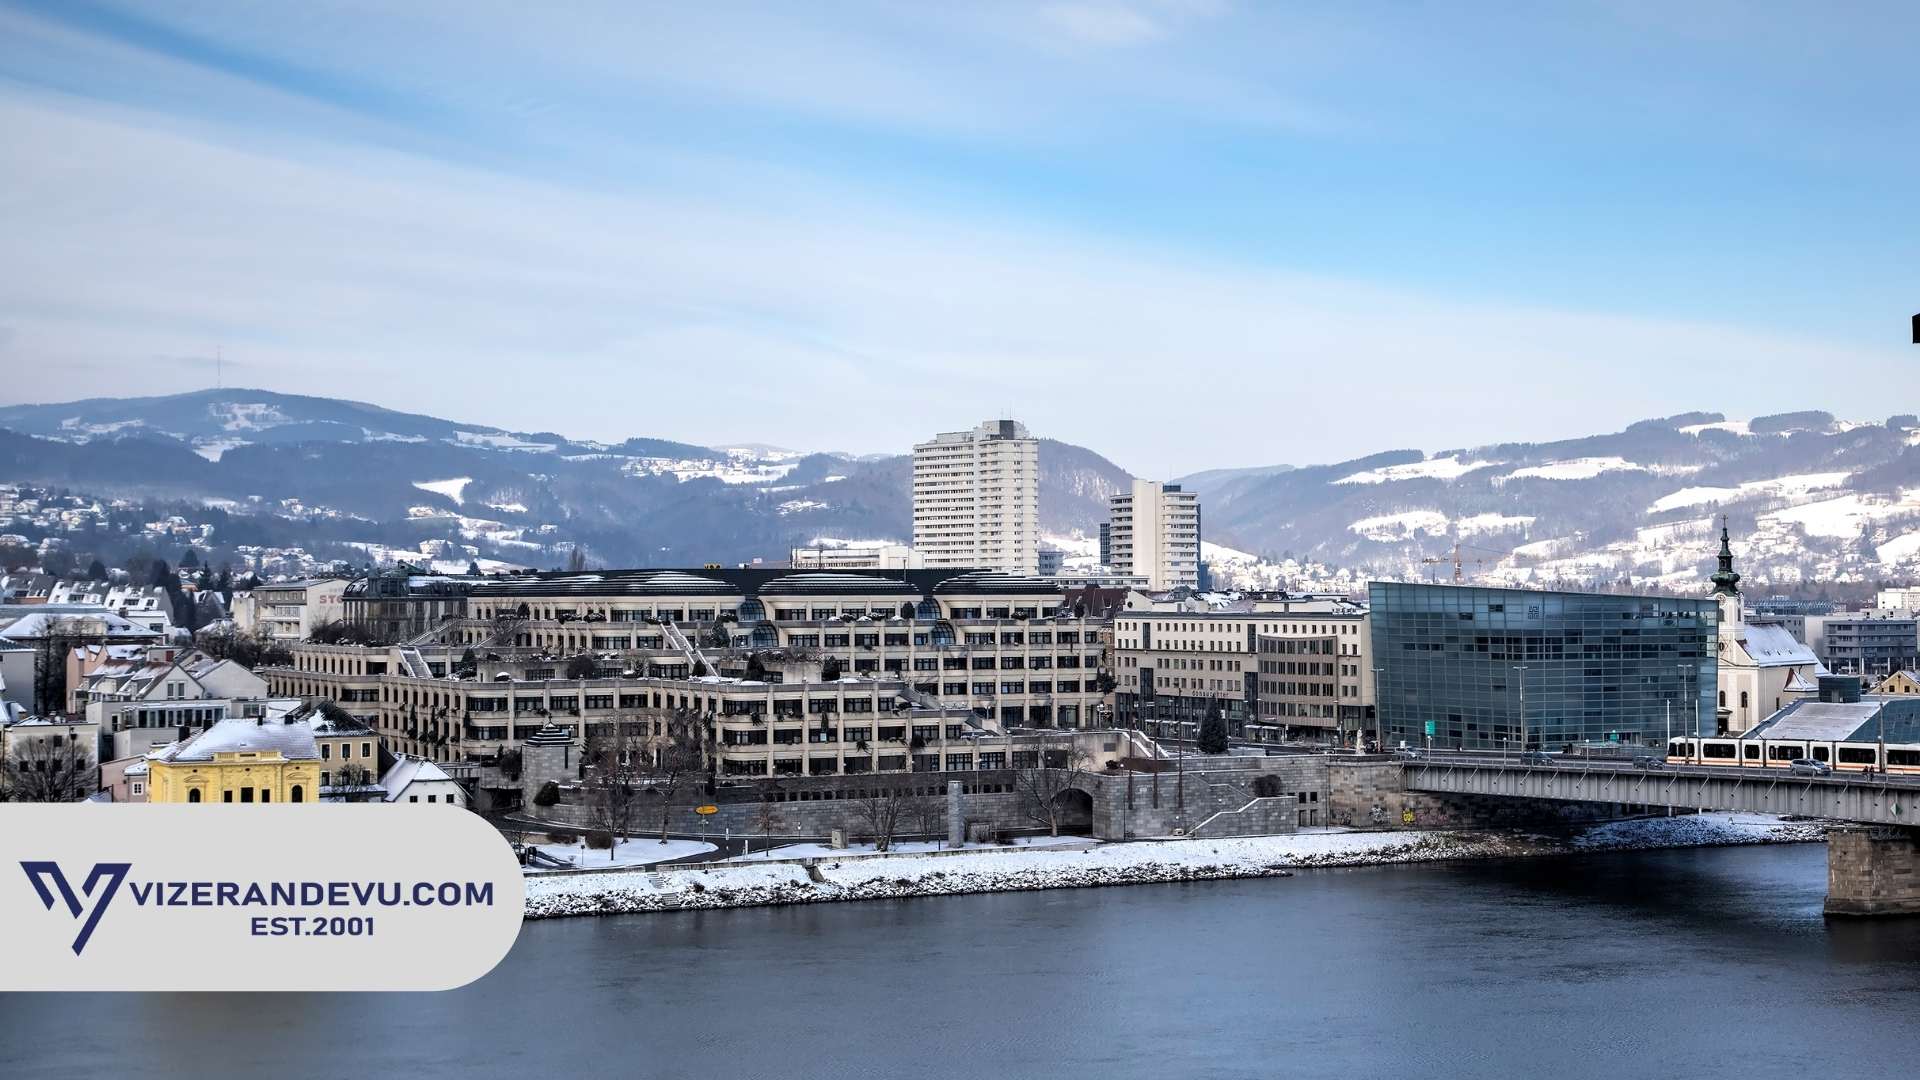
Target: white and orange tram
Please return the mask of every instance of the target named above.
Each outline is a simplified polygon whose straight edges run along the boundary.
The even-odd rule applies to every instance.
[[[1675,737],[1668,742],[1667,761],[1675,765],[1699,765],[1728,768],[1787,769],[1794,760],[1810,759],[1826,763],[1836,772],[1882,770],[1891,775],[1920,775],[1920,744],[1903,743],[1883,745],[1876,741],[1832,741],[1804,738],[1772,738],[1752,735],[1740,737]]]

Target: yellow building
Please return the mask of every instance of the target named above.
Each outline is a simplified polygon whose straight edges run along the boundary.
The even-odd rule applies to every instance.
[[[1911,696],[1920,695],[1920,674],[1906,669],[1891,674],[1872,690],[1873,695]]]
[[[351,772],[356,785],[373,783],[378,774],[378,738],[362,725],[340,723],[315,711],[301,710],[275,718],[225,718],[193,738],[156,749],[148,758],[148,801],[156,803],[297,803],[318,801],[342,772]]]

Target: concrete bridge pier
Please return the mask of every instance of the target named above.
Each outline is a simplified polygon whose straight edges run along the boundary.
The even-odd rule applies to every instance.
[[[1836,827],[1828,830],[1829,880],[1825,912],[1829,916],[1920,915],[1920,840],[1913,829],[1865,825]]]

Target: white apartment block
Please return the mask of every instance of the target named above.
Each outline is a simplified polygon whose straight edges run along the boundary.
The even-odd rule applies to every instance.
[[[243,631],[260,631],[278,640],[289,643],[307,640],[316,626],[344,620],[343,596],[350,581],[343,578],[317,578],[262,584],[253,590],[248,600],[234,607],[236,625]]]
[[[1149,589],[1159,591],[1182,587],[1199,587],[1200,547],[1200,513],[1198,495],[1177,485],[1135,478],[1130,491],[1109,497],[1109,541],[1113,570],[1145,578]]]
[[[845,543],[790,549],[789,566],[796,570],[817,570],[838,571],[923,569],[926,562],[918,551],[907,546],[882,542],[854,541]]]
[[[1032,574],[1039,562],[1038,443],[1018,421],[988,421],[969,431],[944,433],[914,447],[913,492],[913,546],[928,568],[985,568]]]

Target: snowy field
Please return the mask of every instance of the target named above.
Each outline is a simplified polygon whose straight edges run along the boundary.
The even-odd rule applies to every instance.
[[[909,852],[861,857],[822,856],[814,864],[714,862],[652,872],[536,875],[526,881],[527,918],[869,899],[1286,875],[1299,868],[1366,866],[1450,859],[1531,856],[1586,851],[1820,840],[1820,827],[1753,815],[1712,814],[1695,817],[1652,818],[1601,825],[1567,842],[1536,836],[1474,832],[1317,832],[1263,837],[1111,843],[1088,847],[999,847],[942,855]]]
[[[605,849],[587,849],[583,841],[572,844],[537,844],[532,846],[547,856],[571,863],[577,868],[588,869],[623,866],[639,866],[713,852],[717,846],[705,842],[688,840],[672,840],[662,843],[656,838],[627,839],[620,842],[611,855]]]

